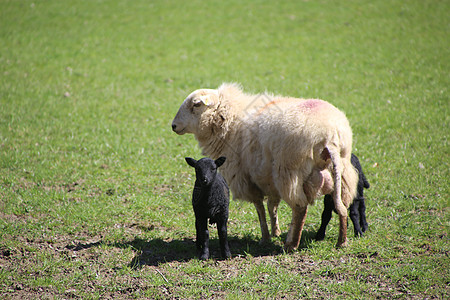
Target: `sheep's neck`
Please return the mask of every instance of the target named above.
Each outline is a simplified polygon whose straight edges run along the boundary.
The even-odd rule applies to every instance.
[[[198,142],[203,154],[212,158],[215,159],[219,158],[221,156],[230,156],[233,152],[237,153],[238,149],[234,149],[234,145],[238,145],[231,139],[235,139],[236,135],[235,123],[229,128],[234,128],[225,132],[216,130],[217,132],[212,131],[209,135],[201,137],[197,137]]]

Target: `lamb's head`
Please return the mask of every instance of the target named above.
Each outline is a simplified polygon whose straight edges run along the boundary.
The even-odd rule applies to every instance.
[[[198,161],[190,157],[186,157],[185,159],[187,163],[191,166],[195,168],[197,181],[203,186],[210,186],[214,180],[216,176],[217,172],[217,168],[218,168],[225,162],[226,158],[224,157],[219,157],[216,161],[209,158],[203,158]]]
[[[200,89],[191,93],[184,101],[180,107],[172,123],[172,128],[174,132],[180,135],[187,133],[192,133],[197,136],[201,135],[203,131],[208,129],[216,109],[219,105],[219,95],[217,90],[211,89]]]

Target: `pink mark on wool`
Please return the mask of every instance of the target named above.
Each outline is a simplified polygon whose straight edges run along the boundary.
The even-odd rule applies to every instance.
[[[306,112],[316,110],[323,106],[325,103],[324,101],[316,99],[312,99],[310,100],[306,100],[301,102],[298,106],[301,110]]]

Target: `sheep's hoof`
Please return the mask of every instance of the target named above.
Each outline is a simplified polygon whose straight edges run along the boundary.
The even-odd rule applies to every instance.
[[[346,240],[344,242],[340,242],[338,241],[337,245],[336,243],[336,248],[344,248],[348,246],[348,241]]]
[[[287,253],[291,253],[295,251],[296,249],[297,251],[297,247],[293,246],[295,245],[285,244],[284,249],[285,252]]]
[[[275,237],[279,237],[281,234],[281,230],[278,228],[274,229],[276,230],[272,230],[272,236]]]
[[[269,237],[262,237],[260,241],[259,240],[259,245],[266,245],[270,243],[271,242],[271,238]]]

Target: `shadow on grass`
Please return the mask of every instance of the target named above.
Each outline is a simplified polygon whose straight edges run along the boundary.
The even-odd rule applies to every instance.
[[[132,241],[113,245],[122,248],[132,246],[136,253],[129,266],[133,268],[138,268],[145,265],[150,266],[157,266],[162,263],[173,262],[186,262],[197,258],[195,241],[191,239],[187,239],[179,240],[175,239],[168,242],[160,239],[144,240],[138,238]],[[262,256],[273,255],[282,252],[282,248],[273,243],[269,243],[264,245],[260,245],[258,239],[251,237],[242,237],[229,236],[228,238],[230,249],[232,253],[232,257],[241,256]],[[210,251],[211,259],[220,260],[220,247],[218,238],[210,238]]]
[[[78,251],[87,249],[105,244],[108,246],[125,249],[131,247],[136,254],[128,266],[134,268],[139,268],[143,266],[157,266],[162,263],[175,262],[186,262],[196,258],[196,247],[194,239],[185,238],[181,240],[175,239],[167,241],[158,238],[149,240],[135,238],[134,240],[114,243],[105,243],[101,241],[85,244],[79,244],[72,246],[67,246],[67,248],[73,251]],[[232,257],[245,257],[249,256],[256,257],[260,257],[278,255],[284,253],[283,246],[283,242],[286,237],[286,233],[274,239],[271,243],[259,244],[259,237],[252,235],[247,235],[243,237],[229,236],[228,239]],[[218,237],[210,239],[210,251],[211,259],[220,260],[220,249]],[[308,248],[316,233],[304,230],[303,233],[299,250]]]
[[[181,240],[164,241],[160,239],[144,240],[140,239],[136,239],[130,242],[115,244],[119,247],[125,247],[132,246],[137,253],[130,263],[130,267],[137,268],[145,265],[156,266],[162,263],[171,262],[186,262],[196,258],[196,246],[194,240],[185,238]],[[233,258],[238,256],[245,257],[249,256],[256,257],[260,257],[278,255],[284,253],[283,246],[283,242],[286,237],[286,233],[280,237],[269,243],[263,244],[259,244],[259,237],[251,235],[247,235],[243,237],[231,236],[227,237]],[[217,260],[221,260],[220,251],[220,247],[218,238],[212,238],[210,241],[210,250],[211,258]],[[316,232],[304,231],[299,249],[305,249],[309,247],[310,243],[314,238]]]

